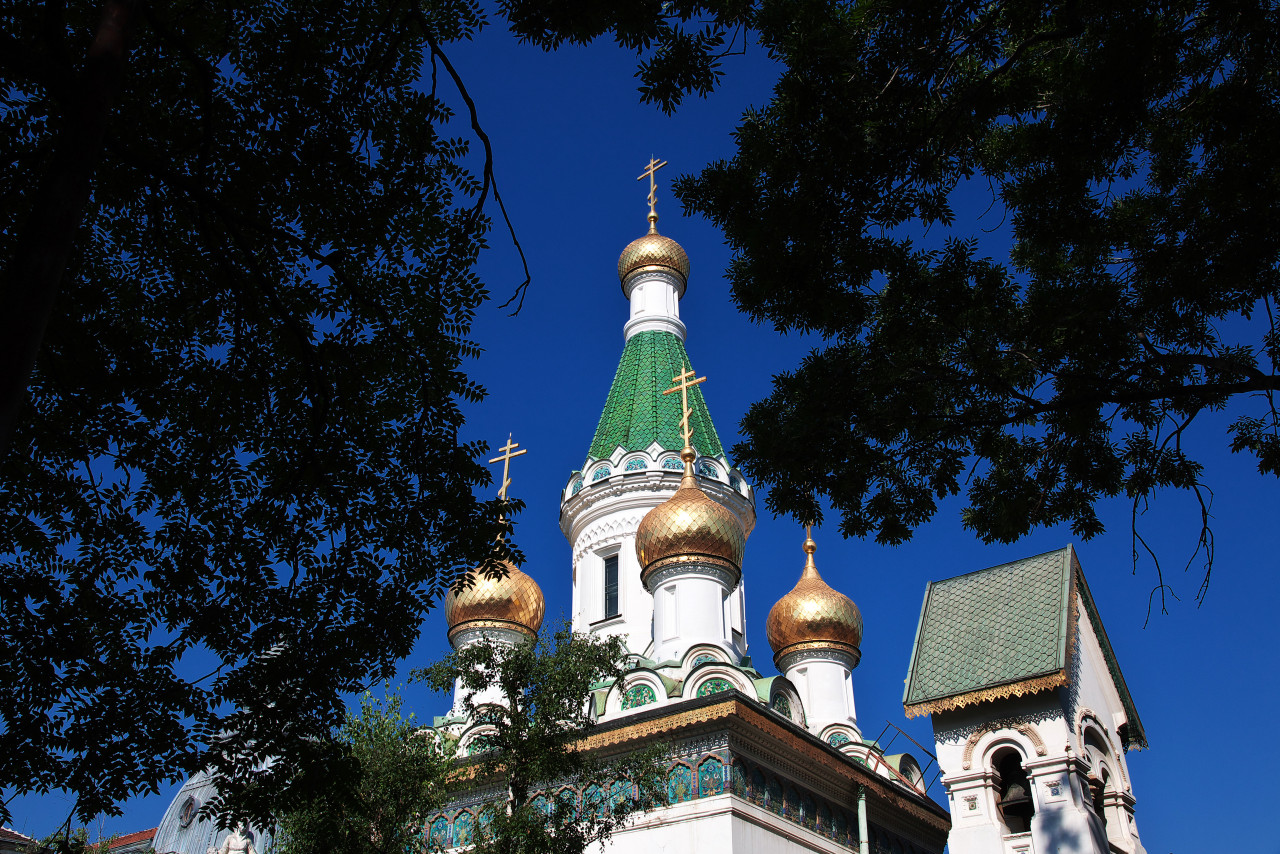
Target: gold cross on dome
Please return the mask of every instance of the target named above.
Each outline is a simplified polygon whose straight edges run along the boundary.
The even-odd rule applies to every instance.
[[[689,421],[691,412],[688,402],[688,389],[693,386],[704,382],[707,377],[695,378],[697,373],[690,369],[673,378],[673,387],[663,391],[664,395],[680,390],[682,397],[682,417],[681,421],[684,443],[686,447],[691,447],[691,429]]]
[[[511,441],[510,433],[506,444],[498,449],[504,453],[490,460],[489,463],[503,462],[503,480],[497,497],[505,500],[507,496],[507,489],[511,482],[509,475],[509,462],[515,457],[525,454],[527,450],[514,451],[520,445]]]
[[[655,208],[656,202],[656,183],[655,176],[657,171],[667,165],[667,161],[658,161],[651,156],[650,160],[646,168],[636,180],[642,180],[648,176],[650,186],[648,195],[649,211],[649,220],[656,223],[657,217]]]

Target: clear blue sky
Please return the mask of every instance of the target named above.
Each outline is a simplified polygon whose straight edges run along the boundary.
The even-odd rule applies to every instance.
[[[1195,606],[1199,570],[1181,571],[1194,546],[1198,519],[1193,502],[1177,494],[1164,495],[1139,522],[1180,598],[1143,626],[1155,574],[1149,559],[1132,568],[1128,503],[1115,501],[1101,508],[1108,533],[1084,543],[1065,530],[1043,531],[1010,546],[984,546],[959,525],[960,502],[950,503],[904,547],[887,548],[818,530],[818,564],[828,582],[855,599],[865,616],[866,635],[855,684],[860,725],[873,738],[891,720],[928,747],[933,743],[928,719],[905,720],[900,698],[925,583],[1074,543],[1150,739],[1151,749],[1129,755],[1137,802],[1137,823],[1148,852],[1259,849],[1257,826],[1275,805],[1258,773],[1276,764],[1271,709],[1279,699],[1274,646],[1261,631],[1273,621],[1280,537],[1273,522],[1280,484],[1257,474],[1249,460],[1226,452],[1225,415],[1197,425],[1192,438],[1216,494],[1213,510],[1217,550],[1212,584],[1203,607]],[[670,161],[662,182],[732,153],[730,134],[743,108],[766,101],[773,72],[758,49],[726,61],[726,85],[708,101],[691,101],[671,119],[637,103],[633,58],[607,44],[550,55],[520,46],[493,27],[451,56],[469,85],[495,149],[498,180],[535,276],[523,312],[513,319],[497,308],[522,277],[505,235],[496,229],[480,270],[498,299],[485,308],[474,335],[487,352],[467,368],[491,393],[485,402],[470,409],[466,437],[501,444],[509,431],[530,453],[513,462],[513,493],[529,503],[515,530],[531,573],[546,592],[549,620],[570,611],[570,551],[558,527],[559,491],[583,461],[621,351],[627,308],[616,278],[616,258],[624,245],[645,231],[645,186],[635,180],[651,154]],[[689,331],[687,348],[695,369],[709,378],[703,389],[722,440],[732,446],[747,405],[767,394],[772,374],[795,365],[813,343],[755,326],[733,308],[722,272],[730,257],[717,231],[705,221],[684,219],[666,188],[659,193],[660,231],[680,241],[692,258],[692,273],[681,311]],[[773,673],[763,627],[770,606],[790,589],[800,572],[802,531],[790,520],[770,518],[759,496],[760,522],[748,543],[744,574],[748,612],[747,635],[757,667]],[[45,834],[65,817],[66,804],[53,795],[14,803],[15,828],[32,835]],[[176,788],[131,803],[122,818],[103,821],[103,833],[123,833],[156,825]],[[445,650],[443,614],[431,613],[410,666],[430,662]],[[444,712],[448,700],[415,690],[406,699],[425,718]],[[1000,219],[959,223],[979,238]],[[901,737],[893,748],[916,751]],[[1225,809],[1231,820],[1208,820]]]

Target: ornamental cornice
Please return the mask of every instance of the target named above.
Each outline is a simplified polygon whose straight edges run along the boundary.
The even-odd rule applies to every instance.
[[[571,543],[576,543],[583,529],[605,516],[615,512],[636,509],[648,510],[666,501],[678,489],[682,474],[674,471],[650,470],[646,471],[616,474],[596,483],[586,485],[575,495],[561,502],[560,526],[563,533]],[[698,485],[702,491],[735,514],[748,536],[753,529],[756,521],[754,502],[744,497],[729,485],[710,478],[698,478]]]
[[[728,699],[682,711],[669,711],[658,716],[621,724],[607,732],[593,734],[579,743],[579,749],[606,750],[616,752],[637,741],[659,737],[688,728],[720,724],[728,729],[730,751],[744,755],[818,792],[848,800],[862,785],[874,799],[905,812],[944,836],[950,828],[949,818],[940,805],[935,812],[835,749],[819,742],[803,728],[774,716],[759,703],[735,692]]]
[[[727,732],[720,731],[706,735],[670,743],[664,754],[666,759],[684,761],[695,760],[705,753],[729,749],[729,741]]]
[[[687,337],[687,329],[684,323],[678,318],[667,315],[640,315],[627,321],[623,329],[624,339],[629,340],[633,335],[646,331],[657,331],[668,332],[675,335],[683,342]]]
[[[835,646],[830,642],[812,642],[816,645],[804,648],[801,644],[793,645],[793,650],[775,658],[775,663],[779,671],[783,673],[801,663],[808,661],[820,661],[837,663],[851,670],[856,667],[860,658],[860,653],[853,648],[857,654],[844,648]]]
[[[718,558],[704,555],[688,556],[680,555],[658,561],[641,572],[641,582],[650,593],[670,579],[677,577],[697,577],[709,579],[718,583],[731,592],[737,587],[742,574],[728,561]]]
[[[635,514],[603,520],[583,533],[574,543],[574,550],[572,560],[575,567],[584,556],[603,547],[619,543],[634,535],[642,516]]]
[[[468,620],[448,632],[448,640],[455,649],[481,639],[488,639],[503,643],[513,644],[536,637],[536,633],[521,624],[510,621],[486,619]]]
[[[767,721],[754,724],[738,718],[730,724],[739,737],[730,741],[730,749],[797,781],[816,791],[825,791],[828,797],[846,799],[856,796],[857,786],[865,787],[873,799],[888,802],[945,836],[950,827],[949,816],[932,812],[894,788],[893,784],[854,762],[834,748],[829,748],[839,754],[839,760],[795,733],[783,730],[783,724],[759,710],[758,714]],[[760,737],[764,732],[773,737],[767,740]],[[873,807],[879,822],[881,813]]]

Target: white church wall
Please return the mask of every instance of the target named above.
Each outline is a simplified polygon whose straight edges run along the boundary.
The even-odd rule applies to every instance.
[[[594,850],[600,854],[681,854],[716,854],[720,852],[750,852],[754,854],[800,854],[804,852],[821,852],[825,854],[850,854],[849,848],[808,829],[786,821],[757,805],[727,793],[720,795],[665,807],[643,815],[613,836],[608,844],[597,845]]]
[[[621,635],[632,653],[650,656],[653,637],[653,598],[640,581],[640,567],[635,551],[634,535],[646,512],[669,499],[679,487],[681,473],[657,468],[657,459],[669,455],[654,447],[649,452],[655,467],[644,471],[624,472],[614,465],[613,474],[595,483],[588,483],[574,495],[569,488],[561,509],[561,528],[573,546],[573,573],[574,587],[571,622],[574,630],[604,635]],[[698,484],[707,494],[733,512],[749,534],[756,522],[753,500],[732,487],[729,483],[701,477]],[[609,620],[604,613],[604,558],[615,553],[619,559],[619,615]],[[731,622],[728,633],[735,656],[746,654],[746,639],[741,629],[743,606],[741,584],[731,595],[727,610],[737,614],[739,632],[734,636]],[[713,615],[718,619],[726,604],[717,598]],[[615,464],[627,455],[617,451]]]
[[[1072,733],[1070,741],[1074,754],[1087,765],[1081,774],[1105,780],[1103,816],[1099,820],[1099,832],[1104,833],[1110,845],[1121,851],[1139,854],[1145,850],[1140,842],[1134,809],[1135,800],[1125,753],[1119,731],[1127,721],[1127,713],[1107,666],[1101,644],[1081,601],[1077,611],[1077,655],[1073,664],[1069,707]]]

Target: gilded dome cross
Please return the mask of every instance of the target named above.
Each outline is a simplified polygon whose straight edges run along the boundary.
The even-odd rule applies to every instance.
[[[511,442],[510,432],[507,443],[499,448],[503,453],[497,457],[490,459],[489,463],[503,462],[503,470],[502,483],[497,496],[505,501],[507,497],[507,490],[511,482],[509,475],[509,464],[511,459],[527,453],[527,449],[516,451],[520,444]]]
[[[664,395],[673,393],[677,390],[681,392],[682,408],[682,415],[681,424],[684,443],[687,448],[691,448],[691,429],[689,421],[691,412],[688,402],[687,392],[690,387],[704,382],[707,377],[695,378],[697,373],[690,369],[673,378],[673,387],[663,391]]]
[[[667,165],[667,161],[658,161],[651,156],[649,163],[637,180],[643,180],[645,176],[649,178],[649,192],[648,196],[649,210],[648,219],[651,225],[651,232],[655,232],[658,216],[655,209],[656,203],[656,172]]]

